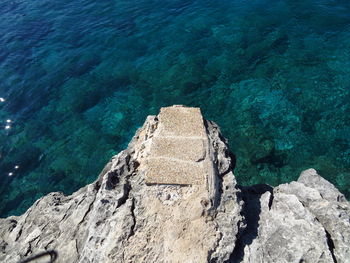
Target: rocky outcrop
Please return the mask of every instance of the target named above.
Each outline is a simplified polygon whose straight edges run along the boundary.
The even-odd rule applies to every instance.
[[[341,193],[312,169],[303,172],[298,181],[273,188],[267,185],[259,185],[248,187],[239,187],[232,172],[235,158],[229,151],[217,125],[203,119],[199,109],[176,106],[161,109],[159,116],[149,116],[143,126],[136,134],[126,150],[113,157],[103,170],[96,181],[69,196],[65,196],[61,193],[52,193],[40,199],[22,216],[0,219],[0,262],[18,262],[44,251],[55,250],[58,255],[56,262],[222,262],[350,262],[350,206]]]
[[[298,181],[285,184],[272,188],[266,185],[260,185],[243,189],[243,194],[246,206],[244,213],[247,223],[247,228],[242,234],[231,258],[233,262],[336,262],[350,262],[350,206],[342,194],[330,183],[317,174],[313,168],[301,173]]]

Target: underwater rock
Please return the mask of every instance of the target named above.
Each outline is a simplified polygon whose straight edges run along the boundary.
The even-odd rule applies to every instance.
[[[58,256],[57,262],[339,262],[350,262],[350,206],[342,194],[331,184],[311,169],[302,173],[298,181],[273,188],[267,185],[257,185],[249,187],[238,187],[233,172],[235,157],[230,152],[218,126],[213,122],[204,120],[199,109],[180,106],[162,108],[159,116],[149,116],[141,129],[139,129],[126,150],[113,157],[103,170],[95,182],[82,188],[70,196],[65,196],[61,193],[51,193],[35,202],[23,215],[0,219],[0,262],[17,262],[45,251],[55,250]]]

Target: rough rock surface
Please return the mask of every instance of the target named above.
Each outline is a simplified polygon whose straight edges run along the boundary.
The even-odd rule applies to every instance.
[[[143,126],[136,134],[126,150],[113,157],[103,170],[96,181],[69,196],[65,196],[61,193],[52,193],[40,199],[23,215],[0,219],[0,262],[17,262],[47,250],[55,250],[58,254],[57,262],[246,262],[350,262],[350,206],[342,194],[331,184],[319,176],[313,168],[303,172],[298,181],[273,188],[267,185],[259,185],[248,187],[238,187],[233,172],[235,157],[230,153],[217,125],[202,118],[199,109],[175,106],[162,109],[158,116],[149,116]]]
[[[343,195],[330,183],[317,174],[314,169],[309,169],[301,173],[298,181],[280,185],[274,188],[267,185],[258,185],[241,189],[246,206],[243,213],[247,223],[247,227],[239,239],[234,252],[231,257],[231,262],[249,262],[253,263],[266,262],[330,262],[341,263],[350,262],[350,205]]]
[[[218,127],[214,123],[204,121],[198,109],[182,107],[163,108],[158,116],[149,116],[144,125],[137,133],[127,149],[116,156],[107,164],[96,182],[83,188],[69,197],[59,193],[52,193],[38,200],[24,215],[0,220],[0,262],[16,262],[21,259],[52,248],[58,252],[58,262],[223,262],[229,258],[233,250],[242,220],[241,211],[242,205],[237,196],[239,192],[232,170],[231,158],[224,140],[220,136]],[[170,176],[181,176],[180,180]],[[180,169],[185,175],[177,174]]]

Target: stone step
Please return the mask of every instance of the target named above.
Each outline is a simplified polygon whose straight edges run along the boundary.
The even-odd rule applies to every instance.
[[[174,107],[170,107],[162,108],[159,115],[159,136],[197,136],[201,137],[206,138],[206,133],[203,118],[201,112],[199,108],[194,108],[179,106]]]
[[[199,108],[193,108],[181,106],[175,106],[162,108],[158,116],[159,120],[157,129],[152,140],[146,166],[145,178],[146,184],[167,184],[194,185],[205,184],[207,177],[208,164],[210,161],[207,153],[208,141],[202,115]]]
[[[205,184],[207,177],[208,162],[210,162],[207,152],[208,139],[206,132],[202,115],[199,108],[192,108],[181,106],[162,108],[158,116],[159,120],[157,130],[154,135],[150,148],[149,155],[147,159],[145,177],[146,184],[168,184],[191,185],[198,185]]]
[[[205,171],[202,163],[191,162],[179,160],[171,158],[159,157],[149,157],[147,160],[147,168],[145,176],[145,180],[146,184],[163,184],[194,185],[199,185],[205,183]]]
[[[196,139],[192,138],[180,137],[154,137],[152,142],[150,155],[153,157],[167,157],[196,162],[203,161],[206,155],[205,140],[199,137]]]

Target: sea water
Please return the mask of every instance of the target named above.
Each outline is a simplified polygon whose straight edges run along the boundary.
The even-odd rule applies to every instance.
[[[178,104],[200,107],[205,117],[218,123],[237,159],[235,174],[239,183],[245,185],[264,183],[275,185],[296,180],[303,169],[313,167],[324,177],[334,184],[349,198],[350,194],[350,1],[344,0],[140,0],[2,0],[0,6],[0,216],[20,215],[39,198],[52,191],[61,191],[68,194],[93,181],[109,159],[126,147],[138,127],[142,125],[147,115],[158,114],[160,107]]]

